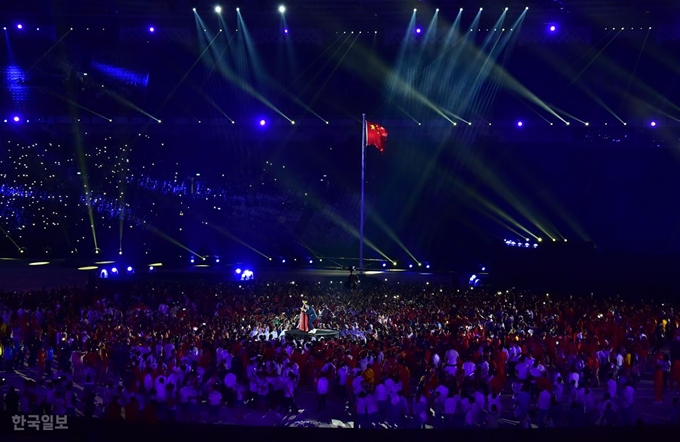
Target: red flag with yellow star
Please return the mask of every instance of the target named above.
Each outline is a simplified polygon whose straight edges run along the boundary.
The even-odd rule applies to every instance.
[[[387,130],[383,127],[375,123],[366,122],[366,146],[375,146],[382,154],[385,149],[386,139],[388,135]]]

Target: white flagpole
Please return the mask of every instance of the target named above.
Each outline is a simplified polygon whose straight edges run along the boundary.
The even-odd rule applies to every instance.
[[[364,223],[365,215],[364,217],[365,195],[365,154],[367,130],[365,114],[362,114],[362,135],[361,158],[361,180],[360,225],[360,239],[359,264],[360,274],[363,274],[364,268],[363,254],[364,250]]]

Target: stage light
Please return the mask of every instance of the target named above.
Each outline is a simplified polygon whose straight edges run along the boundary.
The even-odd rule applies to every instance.
[[[439,12],[439,8],[436,8],[435,12]]]
[[[239,268],[238,267],[235,271],[236,274],[241,274],[242,272],[243,271]]]
[[[382,266],[384,268],[388,265],[385,263],[383,263]]]
[[[522,127],[523,126],[523,122],[522,121],[518,121],[517,124],[518,127]]]
[[[220,263],[220,259],[217,257],[216,257],[215,261],[218,265]]]
[[[555,32],[557,29],[556,25],[552,24],[548,27],[549,32]]]
[[[126,270],[127,270],[127,273],[134,273],[134,271],[133,267],[129,266],[128,266]]]
[[[285,30],[284,28],[284,33],[287,34],[288,34],[289,30],[286,28]]]
[[[149,272],[153,272],[154,271],[154,267],[153,266],[149,266]]]
[[[295,121],[291,121],[291,124],[294,125],[295,125]]]
[[[3,27],[3,30],[5,31],[8,29],[5,27]]]
[[[411,264],[409,264],[409,268],[413,268],[413,265]]]
[[[103,279],[107,279],[108,277],[108,272],[104,269],[102,269],[100,273],[100,278]],[[85,269],[85,267],[84,267],[80,269]]]
[[[113,274],[117,274],[118,273],[118,269],[115,267],[114,266],[111,270],[112,275]]]
[[[313,260],[309,260],[309,264],[313,264]]]
[[[286,10],[285,6],[281,5],[280,7],[279,5],[278,11],[283,14]]]
[[[153,27],[149,27],[149,31],[150,33],[154,33],[155,32],[155,28]]]
[[[192,11],[195,12],[196,12],[196,8],[192,8]]]
[[[284,259],[282,259],[282,264],[285,264],[286,262],[286,260]]]
[[[13,121],[18,123],[20,121],[20,117],[18,116],[14,116],[13,119]]]
[[[21,24],[17,24],[17,29],[21,30],[22,28],[23,30],[23,25]]]
[[[418,34],[422,33],[421,32],[421,28],[416,28],[415,32]]]
[[[429,269],[430,267],[430,266],[428,263],[426,266],[426,269]]]
[[[260,127],[261,126],[265,126],[266,125],[266,121],[263,119],[262,118],[259,122]]]
[[[656,127],[657,123],[654,121],[653,120],[650,124],[651,127]]]
[[[195,260],[196,259],[192,256],[190,259],[190,263],[193,264],[194,264]]]
[[[216,6],[215,8],[215,12],[219,14],[223,11],[222,10],[221,6]]]

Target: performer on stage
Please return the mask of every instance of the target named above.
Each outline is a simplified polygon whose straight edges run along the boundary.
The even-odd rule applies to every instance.
[[[352,291],[358,288],[359,281],[358,276],[354,274],[355,268],[356,267],[352,266],[348,268],[349,272],[349,275],[346,283],[346,287],[351,291]]]
[[[314,309],[308,304],[306,300],[303,300],[303,304],[301,308],[300,319],[298,329],[305,332],[314,333],[316,330],[316,326],[318,322],[318,317]]]

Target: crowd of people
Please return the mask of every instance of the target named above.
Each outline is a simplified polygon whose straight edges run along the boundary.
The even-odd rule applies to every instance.
[[[250,412],[269,412],[285,418],[298,416],[300,393],[316,396],[313,415],[320,419],[345,419],[358,428],[455,427],[631,425],[640,421],[635,408],[638,383],[653,380],[654,398],[647,404],[666,421],[680,425],[680,317],[676,306],[639,301],[631,304],[618,298],[561,297],[510,290],[501,292],[424,284],[378,285],[351,290],[323,283],[251,283],[210,285],[157,283],[86,291],[74,287],[33,293],[0,293],[0,368],[6,372],[20,371],[26,378],[22,388],[6,387],[2,404],[6,413],[80,415],[123,421],[221,422],[225,413],[236,420]],[[293,340],[289,331],[298,327],[302,301],[315,307],[318,328],[337,330],[340,335],[329,339],[311,335]]]

